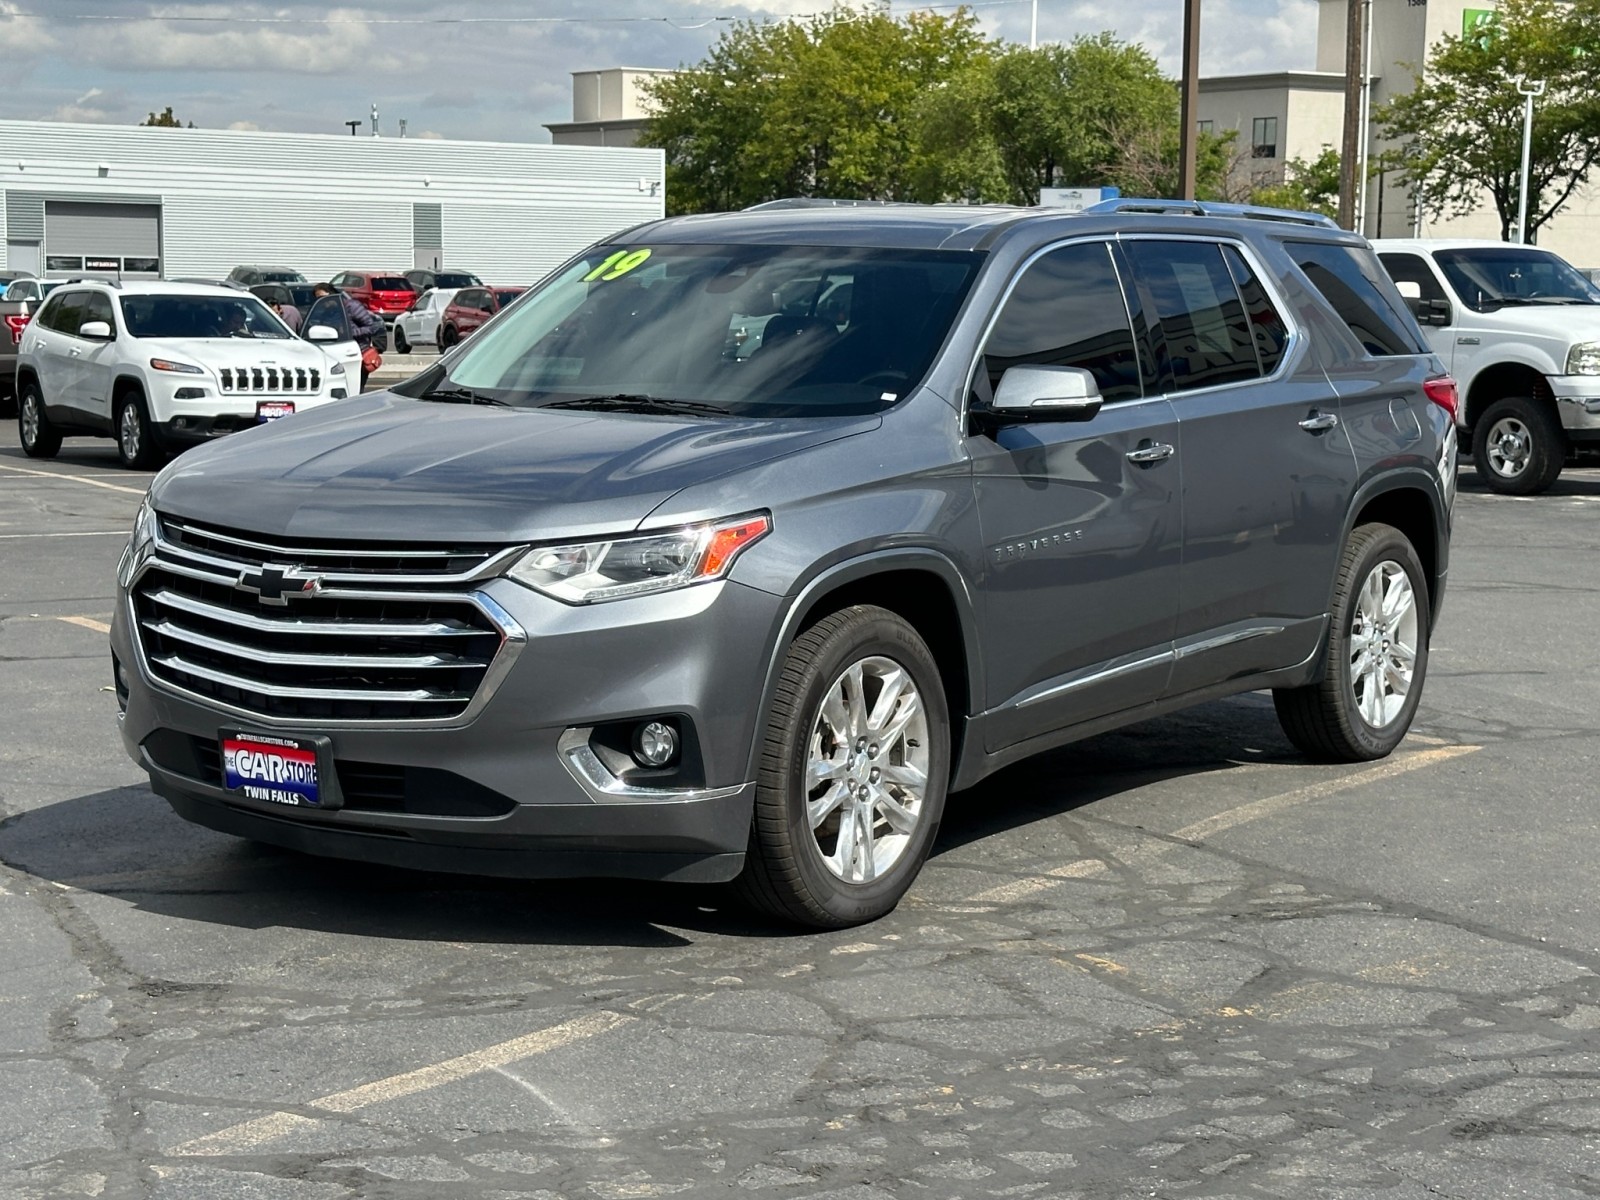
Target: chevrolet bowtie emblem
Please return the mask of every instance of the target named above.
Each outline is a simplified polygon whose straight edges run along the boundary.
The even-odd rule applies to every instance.
[[[276,606],[286,606],[291,597],[316,593],[321,582],[317,576],[301,574],[298,567],[291,565],[267,564],[258,571],[245,571],[240,574],[237,585],[242,590],[256,593],[261,604]]]

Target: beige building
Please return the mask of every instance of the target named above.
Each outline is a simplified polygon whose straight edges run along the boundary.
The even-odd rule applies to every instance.
[[[1215,132],[1236,129],[1249,184],[1281,181],[1285,164],[1292,159],[1314,160],[1325,147],[1339,147],[1342,141],[1343,93],[1347,0],[1319,0],[1316,70],[1202,79],[1197,119]],[[1447,35],[1460,35],[1492,11],[1492,0],[1371,0],[1371,107],[1374,111],[1396,95],[1410,90],[1414,82],[1412,65],[1425,63],[1430,48]],[[1467,217],[1420,221],[1409,191],[1402,184],[1379,176],[1369,181],[1363,201],[1362,230],[1369,237],[1437,236],[1499,238],[1501,228],[1492,200],[1485,191],[1479,209]],[[1581,266],[1600,266],[1600,188],[1590,187],[1573,198],[1539,234],[1539,243]],[[1368,155],[1374,157],[1387,146],[1373,123]]]
[[[546,124],[554,144],[617,147],[633,147],[647,117],[640,85],[656,78],[673,74],[673,70],[646,68],[610,68],[602,70],[573,72],[573,121]]]

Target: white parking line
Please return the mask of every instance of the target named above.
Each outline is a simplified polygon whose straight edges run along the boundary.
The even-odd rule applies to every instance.
[[[309,1101],[302,1107],[330,1114],[349,1113],[374,1104],[398,1099],[460,1080],[484,1071],[495,1071],[505,1065],[596,1036],[637,1020],[621,1014],[599,1011],[467,1054]],[[295,1129],[316,1123],[317,1118],[277,1111],[173,1147],[166,1152],[173,1156],[211,1156],[241,1153],[271,1141]]]
[[[7,471],[23,475],[76,482],[95,487],[142,496],[146,494],[149,488],[136,488],[123,485],[108,483],[96,478],[67,473],[27,469],[0,462],[0,471]]]

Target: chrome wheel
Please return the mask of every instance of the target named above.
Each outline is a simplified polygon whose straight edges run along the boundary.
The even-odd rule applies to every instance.
[[[1514,478],[1522,474],[1527,467],[1532,447],[1532,435],[1527,425],[1516,417],[1506,416],[1495,422],[1488,433],[1486,451],[1490,467],[1498,475],[1505,478]]]
[[[805,784],[808,818],[816,848],[828,870],[847,883],[867,883],[880,877],[901,859],[923,819],[930,764],[927,719],[924,703],[908,670],[890,658],[875,656],[853,662],[829,685],[809,734]]]
[[[119,444],[124,460],[131,463],[140,460],[144,437],[142,423],[137,404],[127,400],[123,405],[120,419],[118,424]]]
[[[21,401],[20,418],[20,432],[23,445],[28,448],[36,445],[39,439],[41,422],[37,393],[30,392],[24,394]]]
[[[1416,594],[1404,567],[1394,560],[1383,560],[1371,569],[1357,595],[1351,622],[1349,672],[1358,712],[1369,727],[1380,730],[1395,721],[1404,710],[1416,667],[1420,621]]]

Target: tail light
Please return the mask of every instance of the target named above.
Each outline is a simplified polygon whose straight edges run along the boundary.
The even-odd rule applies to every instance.
[[[1424,382],[1423,389],[1428,400],[1444,409],[1454,423],[1457,419],[1459,408],[1459,395],[1456,381],[1449,376],[1441,376]]]
[[[5,325],[10,332],[13,344],[20,343],[23,330],[30,320],[30,316],[23,314],[5,314],[4,319]]]

